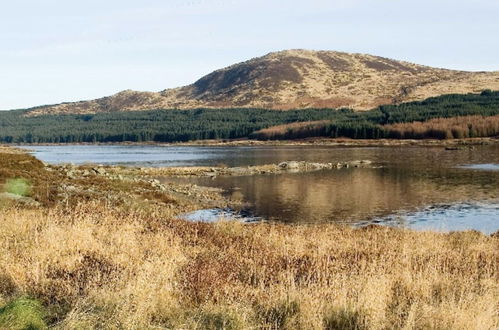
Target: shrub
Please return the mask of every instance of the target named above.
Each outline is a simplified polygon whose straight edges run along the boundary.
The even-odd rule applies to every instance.
[[[0,328],[5,329],[14,329],[12,330],[21,329],[46,329],[47,327],[44,321],[44,313],[42,305],[36,300],[25,297],[22,297],[12,301],[0,309]]]
[[[6,192],[19,196],[27,196],[29,195],[31,190],[31,186],[29,182],[25,179],[21,178],[17,178],[13,179],[8,179],[6,183],[5,184],[5,188]]]

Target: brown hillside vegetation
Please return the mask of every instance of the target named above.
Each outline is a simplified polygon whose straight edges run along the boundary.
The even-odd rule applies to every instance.
[[[272,53],[215,71],[200,79],[191,85],[157,92],[139,92],[127,90],[114,95],[95,100],[70,103],[35,108],[30,111],[29,115],[68,113],[89,113],[178,108],[176,109],[213,108],[254,107],[285,110],[298,108],[327,107],[333,108],[348,107],[359,110],[370,109],[383,104],[390,104],[423,99],[444,94],[478,92],[485,89],[499,90],[499,72],[467,72],[434,68],[370,55],[328,51],[288,50]]]
[[[250,135],[254,138],[264,140],[275,140],[289,138],[297,138],[304,137],[302,138],[313,136],[313,131],[320,129],[326,125],[329,125],[331,122],[327,120],[320,120],[322,121],[299,122],[288,124],[274,126],[267,128],[259,130]]]
[[[118,177],[93,176],[80,178],[61,168],[23,167],[32,157],[26,155],[4,163],[4,175],[22,176],[25,170],[37,176],[49,173],[65,173],[64,185],[88,192],[69,204],[61,203],[53,207],[30,208],[0,204],[0,328],[29,328],[25,320],[43,317],[36,324],[46,323],[57,329],[140,329],[161,328],[194,329],[495,329],[499,326],[498,303],[498,285],[499,235],[487,236],[473,231],[447,234],[401,230],[375,226],[359,229],[334,225],[296,226],[262,223],[252,225],[230,222],[212,224],[188,222],[174,218],[181,201],[164,193],[160,203],[151,204],[150,196],[133,195],[125,200],[111,198],[125,189],[132,192],[144,189],[139,181],[124,181]],[[29,314],[34,308],[14,312],[8,307],[27,300],[21,297],[30,297],[40,302],[45,311],[38,316]],[[0,153],[0,159],[4,160],[12,154]],[[62,181],[54,181],[53,185],[63,187]],[[121,189],[109,189],[121,185]]]
[[[499,115],[494,116],[466,116],[447,118],[437,118],[422,122],[401,123],[386,125],[378,125],[380,132],[379,138],[404,139],[458,139],[480,137],[492,137],[499,136]],[[301,139],[311,137],[332,137],[326,133],[332,131],[327,129],[328,126],[334,125],[334,122],[328,121],[312,121],[280,125],[262,129],[251,134],[252,138],[263,140]]]
[[[393,138],[412,139],[435,138],[440,139],[444,139],[478,137],[490,137],[499,135],[499,115],[494,116],[470,116],[447,118],[439,118],[433,119],[423,122],[401,123],[389,125],[384,125],[383,129],[387,131],[388,136]]]

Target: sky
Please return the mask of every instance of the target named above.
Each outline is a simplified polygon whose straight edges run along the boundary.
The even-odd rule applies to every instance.
[[[157,91],[189,84],[214,70],[274,51],[289,49],[331,50],[366,53],[438,67],[477,71],[499,71],[499,1],[494,0],[265,0],[44,0],[0,1],[0,109],[5,110],[71,101],[85,100],[110,95],[125,89]]]

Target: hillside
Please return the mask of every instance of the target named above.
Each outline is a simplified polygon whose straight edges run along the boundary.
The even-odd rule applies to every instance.
[[[327,51],[289,50],[273,53],[212,72],[190,85],[158,92],[123,91],[115,95],[94,100],[31,108],[27,115],[60,114],[68,113],[75,114],[161,109],[226,108],[262,108],[286,110],[300,108],[327,107],[332,108],[347,107],[359,110],[367,110],[383,104],[395,104],[407,101],[421,100],[442,94],[479,92],[485,89],[499,90],[499,72],[468,72],[433,68],[370,55]]]

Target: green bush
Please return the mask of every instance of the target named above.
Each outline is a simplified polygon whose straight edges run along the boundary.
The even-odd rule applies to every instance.
[[[31,190],[31,186],[29,182],[25,179],[19,178],[15,178],[17,179],[9,179],[5,184],[5,191],[12,194],[20,196],[28,196]]]
[[[36,300],[24,297],[12,301],[0,309],[0,328],[2,329],[23,330],[28,329],[32,330],[37,329],[47,329],[47,326],[44,320],[44,311],[42,305]]]

